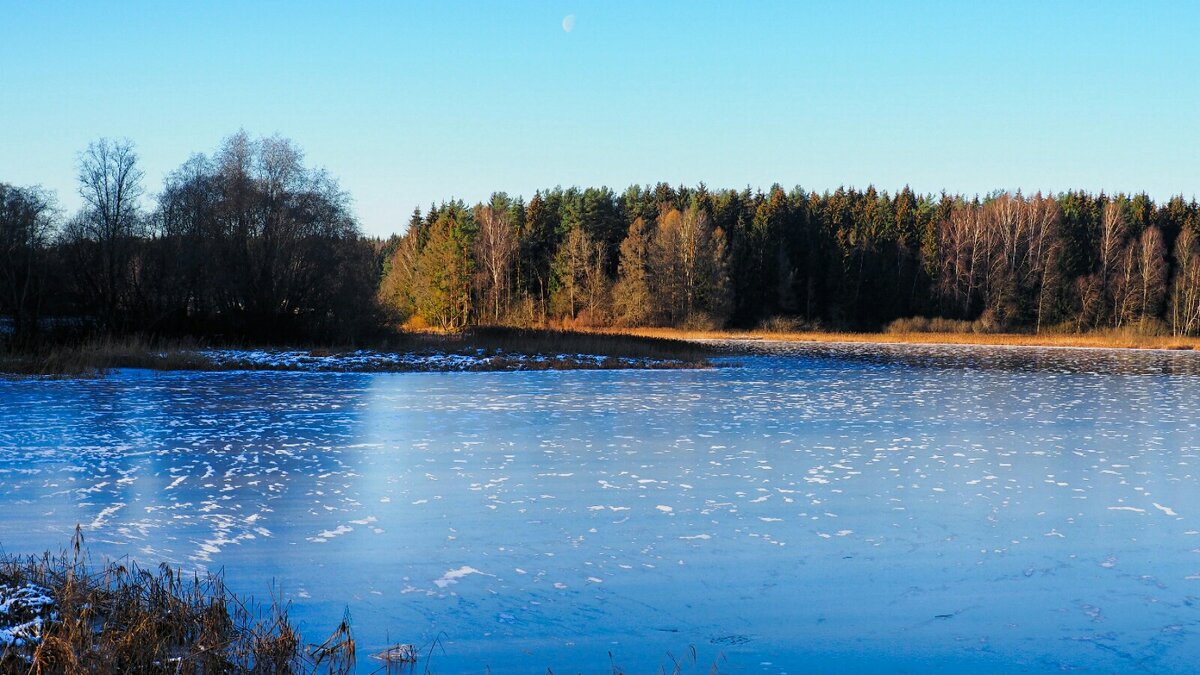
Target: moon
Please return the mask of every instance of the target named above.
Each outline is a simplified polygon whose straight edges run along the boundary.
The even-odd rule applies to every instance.
[[[565,32],[569,33],[573,30],[576,20],[575,14],[569,14],[563,18],[562,23],[562,28]]]

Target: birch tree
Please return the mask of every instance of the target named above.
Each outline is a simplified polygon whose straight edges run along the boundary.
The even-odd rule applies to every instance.
[[[510,222],[508,210],[491,205],[479,207],[477,218],[478,228],[475,236],[473,248],[481,296],[486,303],[492,323],[499,323],[503,306],[507,305],[510,275],[519,244],[517,234]]]
[[[1175,276],[1171,284],[1170,305],[1169,314],[1172,333],[1178,336],[1195,334],[1200,331],[1200,238],[1192,228],[1185,227],[1177,239],[1175,247]]]

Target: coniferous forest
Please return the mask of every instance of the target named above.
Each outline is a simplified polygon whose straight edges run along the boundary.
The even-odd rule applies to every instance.
[[[707,329],[762,326],[878,330],[898,320],[916,330],[939,325],[974,331],[1071,332],[1118,329],[1155,334],[1196,335],[1200,330],[1200,204],[1179,196],[1157,203],[1146,195],[1070,191],[1052,194],[993,193],[985,196],[842,188],[821,193],[776,185],[764,190],[657,186],[557,188],[537,191],[528,200],[499,193],[480,205],[448,200],[414,212],[403,233],[385,240],[363,236],[350,207],[350,197],[325,172],[305,166],[302,153],[290,140],[238,132],[210,154],[192,155],[155,188],[147,185],[131,142],[99,140],[80,154],[78,182],[83,208],[63,214],[54,196],[36,187],[0,186],[0,310],[9,336],[22,341],[65,328],[107,334],[187,335],[246,340],[309,340],[351,342],[390,326],[454,331],[475,324],[526,326],[663,326]]]

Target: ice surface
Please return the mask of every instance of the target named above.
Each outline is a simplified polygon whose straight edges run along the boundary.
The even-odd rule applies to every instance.
[[[276,581],[312,639],[332,630],[348,605],[359,645],[370,654],[398,641],[426,646],[442,635],[433,670],[608,672],[608,652],[628,672],[656,671],[695,646],[699,673],[719,658],[721,672],[1062,670],[1188,672],[1200,654],[1200,376],[1195,353],[762,345],[737,368],[699,371],[608,371],[496,373],[120,372],[100,380],[0,380],[0,545],[11,554],[60,548],[80,522],[95,554],[223,570],[232,589],[265,598]]]

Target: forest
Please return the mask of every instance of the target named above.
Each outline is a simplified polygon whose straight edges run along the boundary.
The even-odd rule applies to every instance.
[[[919,329],[1074,333],[1118,329],[1150,334],[1200,334],[1200,205],[1179,195],[1159,204],[1144,194],[1063,193],[918,194],[906,187],[892,194],[872,188],[818,192],[775,185],[766,190],[657,186],[540,189],[527,200],[497,192],[485,204],[448,200],[414,212],[402,233],[383,239],[364,236],[352,212],[350,196],[326,172],[307,167],[297,145],[280,137],[253,138],[239,131],[209,155],[193,154],[150,195],[132,142],[101,139],[79,154],[78,190],[84,205],[77,213],[63,214],[54,195],[36,186],[0,185],[0,324],[11,342],[34,341],[49,333],[181,335],[227,340],[355,342],[394,328],[453,331],[476,325],[571,328],[664,326],[703,329],[797,326],[810,329],[879,330],[898,321]]]
[[[772,186],[767,192],[635,185],[618,194],[607,188],[558,188],[536,192],[528,203],[500,194],[472,207],[453,200],[414,213],[404,234],[386,242],[379,298],[395,321],[450,330],[473,324],[585,326],[665,326],[707,329],[788,325],[819,329],[878,330],[900,319],[917,328],[941,325],[976,331],[1065,332],[1124,329],[1151,334],[1194,335],[1200,328],[1200,205],[1177,196],[1159,205],[1145,195],[1110,195],[1073,191],[1054,195],[994,193],[985,197],[846,189],[822,193]]]

